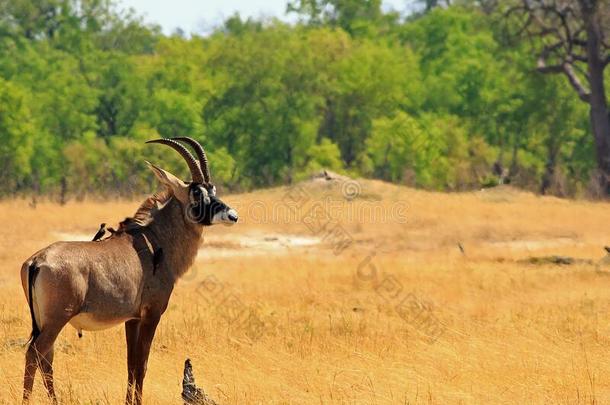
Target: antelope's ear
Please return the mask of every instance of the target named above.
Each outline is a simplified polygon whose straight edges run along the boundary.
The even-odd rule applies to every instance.
[[[147,161],[146,162],[151,170],[155,175],[160,182],[171,189],[173,193],[181,202],[188,203],[188,185],[169,172],[164,170],[153,164]]]

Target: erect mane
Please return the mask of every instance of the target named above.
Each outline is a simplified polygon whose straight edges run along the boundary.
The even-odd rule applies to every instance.
[[[169,201],[173,197],[173,193],[167,188],[165,188],[161,191],[159,191],[147,198],[140,206],[132,217],[128,217],[119,224],[119,231],[124,230],[131,230],[149,225],[153,220],[154,214],[164,207]]]

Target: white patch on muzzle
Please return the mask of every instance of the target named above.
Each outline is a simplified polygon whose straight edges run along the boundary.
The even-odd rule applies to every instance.
[[[237,211],[233,209],[228,209],[230,210],[222,211],[217,213],[212,217],[211,224],[219,224],[221,223],[227,225],[234,225],[237,221],[238,216]]]

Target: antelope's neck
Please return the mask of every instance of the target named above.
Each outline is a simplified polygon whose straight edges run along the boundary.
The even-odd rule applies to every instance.
[[[203,227],[199,225],[188,222],[185,217],[183,207],[176,198],[172,198],[165,207],[156,213],[153,221],[149,226],[155,240],[155,249],[162,249],[162,262],[161,267],[166,271],[173,273],[174,282],[187,272],[194,262],[198,252],[202,239]]]

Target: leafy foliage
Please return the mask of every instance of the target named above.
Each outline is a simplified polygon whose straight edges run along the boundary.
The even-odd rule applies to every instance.
[[[385,12],[377,0],[302,0],[289,2],[288,9],[298,14],[300,23],[291,26],[277,21],[242,20],[237,14],[207,37],[162,36],[158,27],[148,25],[132,13],[119,13],[107,0],[0,1],[0,193],[57,192],[65,186],[72,195],[100,192],[139,193],[155,186],[143,160],[162,161],[166,168],[186,176],[183,162],[172,153],[143,143],[154,137],[191,136],[201,141],[209,152],[214,180],[228,188],[247,188],[272,185],[301,179],[322,168],[435,189],[467,189],[491,182],[493,164],[509,168],[512,181],[524,187],[549,190],[562,194],[576,194],[585,188],[595,163],[586,110],[560,80],[535,73],[531,56],[523,44],[505,46],[492,17],[474,6],[426,7],[426,11],[401,20],[396,12]]]

